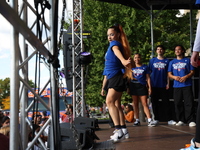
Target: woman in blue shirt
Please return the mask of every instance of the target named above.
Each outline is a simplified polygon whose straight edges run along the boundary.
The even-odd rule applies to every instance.
[[[125,123],[124,115],[121,106],[121,100],[122,92],[126,90],[125,80],[124,77],[130,77],[131,71],[131,61],[130,56],[131,52],[130,51],[130,47],[126,36],[123,30],[121,25],[114,25],[108,29],[107,33],[109,44],[109,46],[105,56],[105,63],[104,74],[103,72],[104,78],[102,88],[101,95],[105,96],[104,90],[107,89],[106,103],[115,126],[115,128],[114,135],[110,136],[111,140],[115,142],[121,141],[125,138],[129,138],[129,136]],[[128,68],[130,69],[125,69],[126,70],[124,74],[123,75],[122,69],[130,67]]]
[[[133,125],[134,126],[138,126],[140,125],[139,116],[139,100],[141,100],[141,103],[144,109],[144,111],[148,120],[148,126],[155,126],[156,124],[151,118],[150,110],[149,110],[147,102],[148,95],[152,94],[151,93],[151,89],[150,74],[148,66],[143,64],[142,63],[140,54],[135,54],[133,58],[136,66],[135,68],[132,68],[132,74],[133,78],[130,82],[129,87],[130,91],[130,95],[132,96],[134,110],[135,112],[135,116],[136,120]]]

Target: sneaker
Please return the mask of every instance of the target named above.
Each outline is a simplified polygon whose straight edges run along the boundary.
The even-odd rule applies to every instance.
[[[194,122],[190,122],[189,125],[191,127],[195,127],[196,125],[196,123]]]
[[[150,121],[148,124],[149,127],[153,127],[157,125],[155,124],[158,123],[154,121]]]
[[[111,139],[114,143],[119,142],[123,140],[124,140],[125,136],[121,129],[117,130],[115,130],[114,133],[115,134],[111,136]],[[121,133],[120,134],[120,132],[121,132]]]
[[[200,148],[195,148],[194,139],[193,140],[192,138],[191,143],[189,147],[180,149],[181,150],[200,150]]]
[[[153,120],[154,124],[158,125],[159,123],[159,121],[157,120]]]
[[[195,147],[195,143],[194,138],[192,138],[190,143],[191,143],[192,146]]]
[[[113,132],[113,135],[110,136],[110,139],[112,139],[115,133],[116,131],[117,133],[117,129],[116,128]]]
[[[168,125],[176,125],[176,122],[174,120],[170,120],[169,122],[168,120]]]
[[[134,126],[140,126],[140,121],[135,121],[133,125]]]
[[[182,150],[200,150],[200,148],[195,148],[194,146],[190,145],[190,147],[179,149]]]
[[[127,128],[122,128],[122,131],[124,134],[125,139],[128,139],[129,138],[129,134]]]
[[[176,126],[183,126],[185,124],[181,121],[180,120],[177,124],[176,122]]]

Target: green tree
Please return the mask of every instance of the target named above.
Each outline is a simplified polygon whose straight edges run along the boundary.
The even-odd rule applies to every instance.
[[[34,88],[35,86],[34,82],[31,80],[29,80],[28,83],[30,87]]]
[[[3,99],[4,99],[10,96],[10,78],[6,77],[8,78],[2,79],[0,79],[0,108],[4,108],[4,106],[2,104]],[[29,80],[28,83],[32,88],[34,88],[34,84],[35,85],[32,80]]]
[[[85,94],[86,103],[90,105],[97,106],[101,105],[105,101],[105,97],[100,96],[100,91],[101,91],[103,75],[102,74],[104,66],[104,56],[108,46],[107,35],[107,28],[117,23],[122,25],[124,30],[127,35],[133,53],[141,53],[143,58],[144,63],[148,63],[150,58],[151,52],[151,40],[150,15],[145,11],[136,9],[118,4],[115,4],[90,0],[84,0],[83,5],[84,31],[91,31],[92,35],[91,39],[85,39],[84,42],[85,50],[91,52],[94,58],[92,63],[89,66],[89,74],[88,72]],[[156,17],[154,17],[154,42],[155,46],[159,44],[163,44],[166,48],[166,53],[168,57],[174,57],[173,47],[177,44],[182,44],[186,49],[190,48],[189,23],[189,15],[187,14],[182,17],[177,18],[176,16],[179,12],[179,10],[165,10],[161,11],[157,10],[153,10],[154,14],[156,14]],[[129,101],[130,97],[125,94],[122,98],[123,102]]]
[[[6,78],[4,79],[0,79],[0,105],[2,109],[4,106],[2,104],[3,99],[8,98],[6,97],[10,96],[10,78]]]

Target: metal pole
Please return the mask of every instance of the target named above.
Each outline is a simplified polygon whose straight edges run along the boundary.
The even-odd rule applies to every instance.
[[[190,56],[193,50],[193,46],[194,42],[193,37],[193,16],[192,18],[193,11],[191,7],[190,5],[190,49],[191,47]]]
[[[11,41],[12,41],[12,46],[11,57],[11,69],[10,88],[10,118],[11,116],[10,123],[10,150],[15,150],[20,149],[19,146],[19,69],[18,71],[19,63],[19,49],[18,44],[19,38],[18,33],[13,26],[11,30],[12,31],[12,35],[13,37]],[[17,12],[18,12],[18,1],[16,0],[12,0],[11,3],[12,8]]]
[[[151,13],[150,12],[151,20],[151,50],[152,50],[151,54],[151,58],[153,58],[154,54],[154,37],[153,28],[154,30],[153,21],[154,18],[153,13],[153,8],[152,7],[154,6],[150,5]]]
[[[76,83],[76,79],[74,73],[75,75],[75,43],[74,28],[75,28],[74,21],[75,16],[73,15],[75,14],[74,10],[75,6],[74,7],[75,3],[75,0],[73,0],[72,3],[72,12],[73,10],[72,15],[72,66],[73,80],[72,79],[73,87],[73,118],[77,117],[76,116],[76,89],[75,91],[76,87],[75,89],[76,85],[75,85]]]
[[[51,87],[51,101],[52,99],[51,108],[52,108],[51,111],[52,119],[50,131],[51,135],[50,142],[50,149],[53,150],[59,150],[61,149],[60,144],[61,144],[60,135],[59,116],[59,105],[58,100],[59,102],[58,87],[58,79],[57,68],[51,64],[50,65],[50,69]],[[57,50],[58,52],[57,43],[57,32],[58,26],[57,28],[58,20],[58,0],[51,0],[50,20],[51,22],[51,44],[50,53],[56,57],[53,59],[57,59]]]
[[[28,143],[28,124],[26,122],[27,115],[26,110],[28,103],[28,94],[27,96],[28,91],[26,87],[22,84],[22,96],[21,100],[20,115],[21,133],[22,149],[25,149]],[[28,56],[28,46],[26,44],[24,36],[23,39],[23,43],[22,47],[23,53],[23,57],[21,61],[23,62]],[[22,71],[24,76],[24,80],[28,83],[28,64],[27,64],[23,66]],[[23,19],[26,24],[27,24],[27,7],[25,4],[23,12]]]
[[[82,109],[80,110],[82,111],[81,114],[84,118],[86,116],[85,113],[86,115],[85,110],[85,106],[84,93],[85,89],[84,88],[84,82],[85,84],[84,79],[84,73],[83,69],[84,71],[84,66],[81,66],[81,75],[82,79],[81,84],[81,88],[82,92],[81,90],[82,95],[81,100],[82,101],[81,105]],[[83,37],[83,33],[82,35],[83,31],[83,18],[82,20],[83,16],[82,11],[83,13],[82,9],[83,11],[82,5],[83,7],[82,0],[80,0],[80,19],[81,17],[80,22],[80,37],[81,41],[80,39],[81,45],[81,50],[79,51],[83,52],[83,39],[82,41]]]

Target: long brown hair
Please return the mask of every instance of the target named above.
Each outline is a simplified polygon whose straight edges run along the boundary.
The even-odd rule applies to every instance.
[[[118,24],[115,25],[109,28],[115,29],[114,30],[121,35],[119,37],[119,42],[122,44],[123,48],[124,52],[123,50],[123,55],[125,59],[131,58],[131,63],[128,65],[127,66],[125,69],[124,78],[132,79],[133,78],[132,75],[132,71],[131,69],[133,64],[134,66],[134,63],[131,57],[131,52],[129,43],[126,35],[123,30],[122,26]]]

